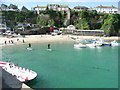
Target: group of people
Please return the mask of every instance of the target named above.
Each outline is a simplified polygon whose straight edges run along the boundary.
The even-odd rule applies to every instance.
[[[9,40],[8,43],[11,44],[9,43],[14,44],[14,41],[13,40]],[[4,43],[7,44],[7,41],[5,39]],[[22,42],[25,43],[24,38]],[[17,39],[17,43],[19,40],[20,39]]]
[[[15,42],[13,40],[9,40],[8,42],[13,44]],[[3,43],[7,44],[7,41],[6,41]]]
[[[13,40],[9,40],[8,42],[13,44],[15,42]],[[51,45],[49,43],[48,45],[48,49],[51,49]],[[28,45],[31,49],[31,43],[30,43]],[[3,42],[6,44],[7,44],[7,41]],[[23,43],[25,43],[24,39],[23,38]],[[19,39],[16,40],[19,41]]]

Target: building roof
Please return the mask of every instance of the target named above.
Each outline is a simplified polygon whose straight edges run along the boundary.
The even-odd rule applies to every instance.
[[[42,8],[48,8],[45,6],[41,6],[43,7],[39,7]]]
[[[59,7],[68,7],[68,5],[59,5]]]
[[[111,6],[104,6],[100,5],[102,6],[98,6],[95,8],[113,8],[117,9],[117,7]]]
[[[74,7],[74,9],[88,9],[88,7],[82,6],[78,6]]]
[[[38,7],[33,7],[36,8],[48,8],[45,6],[36,6]]]

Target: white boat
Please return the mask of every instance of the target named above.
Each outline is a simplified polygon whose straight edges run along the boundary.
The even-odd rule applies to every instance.
[[[119,46],[120,44],[120,43],[119,43],[115,40],[111,42],[111,45],[114,46]]]
[[[93,48],[97,46],[93,43],[90,44],[86,44],[86,46]]]
[[[104,45],[105,46],[110,46],[112,44],[109,42],[105,42],[104,40],[100,39],[101,40],[92,41],[96,43],[96,45],[100,46]]]
[[[30,81],[36,78],[37,74],[37,73],[31,70],[20,67],[17,66],[12,63],[0,61],[0,67],[1,67],[13,76],[15,76],[19,81],[24,82]]]
[[[86,44],[86,46],[91,47],[97,47],[102,46],[102,44],[97,42],[92,42],[94,43]]]
[[[74,47],[81,48],[86,48],[86,45],[85,45],[81,43],[77,44],[74,44]]]

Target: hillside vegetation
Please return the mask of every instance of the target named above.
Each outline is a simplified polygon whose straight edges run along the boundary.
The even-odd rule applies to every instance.
[[[70,21],[67,25],[71,25],[71,24],[75,26],[77,26],[75,27],[79,29],[90,30],[104,30],[106,35],[120,35],[120,14],[115,14],[99,13],[99,14],[95,11],[90,11],[86,10],[77,12],[71,10],[70,13],[71,18]],[[5,19],[8,24],[12,24],[13,26],[13,27],[19,23],[24,23],[39,24],[43,26],[50,25],[55,26],[59,28],[60,27],[66,27],[66,25],[64,23],[67,16],[67,13],[64,11],[56,11],[50,10],[46,10],[44,11],[40,11],[40,12],[39,16],[35,11],[2,11],[2,15],[5,16]]]

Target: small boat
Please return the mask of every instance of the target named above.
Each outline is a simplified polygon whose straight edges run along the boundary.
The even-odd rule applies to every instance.
[[[91,48],[93,48],[97,46],[93,43],[89,43],[91,44],[87,44],[85,45]]]
[[[16,65],[15,65],[12,63],[0,61],[0,67],[2,67],[2,68],[13,76],[15,76],[19,81],[24,82],[30,81],[36,78],[37,74],[37,73],[31,70],[20,67],[19,67]]]
[[[107,42],[105,42],[105,41],[101,39],[95,42],[98,44],[100,44],[104,46],[111,46],[111,43]]]
[[[81,48],[86,48],[86,45],[85,45],[81,43],[77,44],[74,44],[74,47]]]
[[[106,46],[111,46],[111,43],[107,42],[103,42],[103,45]]]
[[[94,43],[86,44],[86,46],[90,47],[94,47],[92,48],[102,46],[102,44],[97,42],[92,42]]]
[[[115,40],[111,42],[111,45],[114,46],[119,46],[120,44],[120,43],[119,43]]]

